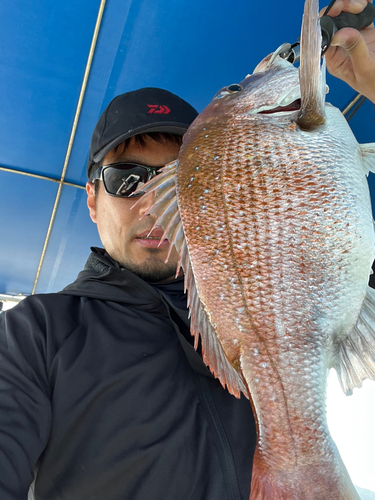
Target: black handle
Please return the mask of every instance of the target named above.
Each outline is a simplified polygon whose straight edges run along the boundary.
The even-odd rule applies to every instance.
[[[333,18],[327,15],[325,15],[320,18],[320,22],[322,33],[322,55],[327,50],[336,31],[345,27],[351,27],[359,30],[368,26],[375,20],[375,6],[369,2],[365,9],[361,12],[357,14],[347,13],[349,12],[343,12],[338,16]]]
[[[343,12],[338,16],[333,18],[334,23],[337,29],[338,30],[345,27],[351,27],[359,30],[368,26],[374,21],[375,17],[375,7],[372,3],[368,3],[365,9],[361,12],[357,14],[347,13],[349,12]]]

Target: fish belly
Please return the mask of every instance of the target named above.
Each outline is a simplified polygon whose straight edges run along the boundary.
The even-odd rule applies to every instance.
[[[260,120],[255,116],[240,116],[224,127],[209,127],[196,136],[191,146],[187,143],[180,154],[177,181],[178,202],[199,297],[228,359],[245,379],[258,424],[258,442],[255,456],[251,499],[356,499],[356,494],[327,428],[325,402],[327,372],[334,352],[335,342],[349,334],[355,323],[365,295],[375,245],[368,188],[360,158],[359,147],[353,136],[336,124],[327,126],[313,136],[272,117]]]

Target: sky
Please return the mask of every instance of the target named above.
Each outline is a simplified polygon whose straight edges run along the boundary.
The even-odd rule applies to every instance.
[[[329,429],[352,480],[355,485],[373,492],[375,500],[375,381],[364,380],[362,388],[355,388],[351,396],[345,396],[340,387],[335,371],[331,369],[328,380],[327,401],[327,416]]]

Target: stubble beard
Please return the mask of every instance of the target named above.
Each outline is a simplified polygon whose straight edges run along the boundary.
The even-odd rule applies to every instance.
[[[130,260],[126,260],[119,262],[120,266],[132,272],[145,281],[152,283],[159,283],[167,280],[171,281],[175,278],[177,263],[172,261],[165,263],[164,259],[157,256],[159,249],[149,249],[149,256],[140,264],[135,263]]]

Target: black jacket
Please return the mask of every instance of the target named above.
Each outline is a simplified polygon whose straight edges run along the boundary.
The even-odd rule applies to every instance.
[[[32,489],[37,500],[249,500],[252,460],[255,443],[255,428],[250,403],[243,397],[239,400],[230,395],[208,371],[191,345],[182,279],[170,285],[151,286],[128,271],[121,269],[98,249],[94,249],[85,268],[74,283],[58,294],[35,295],[27,298],[14,308],[0,315],[0,500],[26,500],[29,487],[36,475]]]

